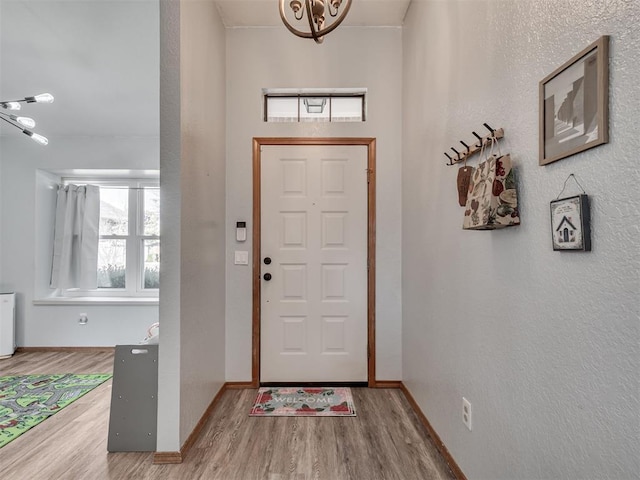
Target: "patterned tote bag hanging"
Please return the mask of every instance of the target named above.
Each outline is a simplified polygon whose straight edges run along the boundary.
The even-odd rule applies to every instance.
[[[463,223],[463,229],[474,230],[492,230],[520,224],[514,172],[512,166],[510,155],[492,154],[495,140],[492,142],[490,155],[484,162],[480,163],[473,173],[468,192]]]

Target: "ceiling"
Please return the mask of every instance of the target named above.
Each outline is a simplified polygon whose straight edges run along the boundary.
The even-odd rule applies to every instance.
[[[53,104],[26,104],[18,114],[33,118],[38,122],[34,131],[51,139],[56,136],[158,136],[159,126],[159,11],[158,0],[113,1],[93,0],[0,0],[0,100],[10,100],[45,92],[53,93],[55,100]],[[1,122],[0,135],[22,135],[19,130]]]
[[[45,92],[51,92],[57,100],[51,105],[25,105],[20,115],[33,117],[38,123],[34,131],[48,137],[63,136],[157,136],[159,129],[159,0],[0,0],[0,99],[8,100]],[[217,4],[226,27],[274,26],[284,29],[279,16],[277,0],[212,0]],[[401,26],[410,0],[353,0],[353,5],[343,25],[375,27],[384,26]],[[21,135],[19,130],[0,122],[0,135]]]
[[[281,22],[278,9],[278,0],[214,0],[218,7],[226,27],[243,27],[280,26]],[[402,26],[405,14],[411,0],[354,0],[350,10],[342,25],[348,26],[364,26],[368,27],[387,26]],[[289,0],[285,0],[285,5],[288,10]]]

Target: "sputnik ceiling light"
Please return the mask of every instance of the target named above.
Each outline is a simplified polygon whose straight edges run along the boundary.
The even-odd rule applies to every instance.
[[[33,132],[31,129],[35,127],[36,123],[32,118],[19,116],[0,111],[0,119],[1,119],[19,129],[25,134],[41,145],[48,145],[48,138]],[[0,101],[0,105],[4,110],[15,111],[21,110],[21,103],[51,103],[54,101],[54,97],[48,93],[38,95],[17,100],[5,101]]]
[[[322,43],[325,35],[329,33],[339,26],[346,16],[351,6],[352,0],[291,0],[289,3],[290,13],[296,21],[305,23],[303,17],[307,17],[309,30],[300,30],[294,27],[289,20],[285,11],[285,0],[279,0],[279,9],[281,18],[286,27],[294,34],[303,38],[313,38],[316,43]],[[327,19],[325,15],[326,12],[333,20],[327,24],[325,23]]]

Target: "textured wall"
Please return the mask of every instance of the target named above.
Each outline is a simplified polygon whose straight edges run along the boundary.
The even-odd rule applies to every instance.
[[[225,380],[225,282],[224,270],[225,236],[225,110],[215,106],[225,95],[225,31],[213,1],[167,1],[160,2],[161,24],[161,170],[163,247],[160,307],[160,319],[162,326],[159,372],[158,451],[178,451],[184,443]]]
[[[225,107],[219,100],[225,97],[225,31],[213,1],[182,1],[181,12],[181,123],[182,127],[181,182],[182,211],[181,220],[181,309],[180,313],[181,373],[181,413],[180,442],[184,443],[225,380]]]
[[[637,478],[640,467],[639,373],[640,369],[639,273],[640,255],[637,151],[640,95],[637,53],[640,48],[640,4],[636,1],[533,0],[529,1],[414,1],[407,15],[404,33],[403,176],[403,379],[468,479]],[[610,89],[610,143],[545,167],[538,167],[538,81],[602,34],[611,34]],[[457,206],[456,168],[445,166],[443,151],[481,130],[483,121],[507,131],[502,150],[511,152],[518,174],[522,225],[501,232],[462,232],[463,209]],[[553,252],[550,239],[549,201],[556,198],[569,174],[574,173],[592,199],[592,253]],[[461,420],[461,402],[464,395],[473,405],[473,432],[467,431]],[[580,192],[570,183],[565,195]]]
[[[162,327],[159,350],[158,430],[157,451],[177,451],[181,448],[180,435],[180,402],[181,378],[180,363],[181,341],[180,333],[181,283],[181,232],[179,226],[181,222],[181,130],[180,63],[180,2],[176,0],[160,0],[160,80],[160,153],[161,219],[162,254],[161,258],[160,299],[159,317]]]
[[[376,307],[376,369],[377,379],[401,379],[401,328],[400,262],[401,198],[400,194],[401,118],[401,30],[397,28],[338,28],[319,46],[312,41],[295,37],[283,27],[271,28],[237,28],[227,30],[227,63],[228,71],[227,122],[229,126],[227,140],[227,380],[244,381],[251,379],[251,302],[252,294],[251,267],[233,265],[234,250],[251,250],[252,220],[252,137],[377,137],[377,230],[376,260],[377,276]],[[368,87],[368,121],[361,123],[328,123],[320,124],[266,123],[262,121],[261,88],[337,88],[342,87]],[[240,245],[235,240],[235,221],[248,221],[248,240]]]

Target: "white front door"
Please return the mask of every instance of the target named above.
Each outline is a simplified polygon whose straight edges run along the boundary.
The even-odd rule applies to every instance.
[[[275,146],[263,145],[261,152],[261,259],[261,277],[260,382],[354,382],[367,381],[367,165],[367,146]]]

